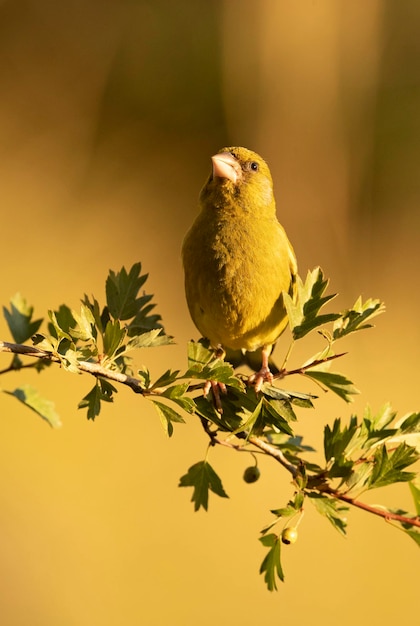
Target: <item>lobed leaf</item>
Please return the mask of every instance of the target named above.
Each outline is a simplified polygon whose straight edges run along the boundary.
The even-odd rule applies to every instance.
[[[38,331],[42,323],[43,319],[32,320],[33,312],[33,307],[27,304],[27,302],[20,293],[16,293],[10,300],[10,311],[5,307],[3,307],[3,312],[10,331],[15,342],[21,344],[25,343],[28,340]]]
[[[203,339],[197,342],[192,341],[188,342],[187,347],[188,369],[199,367],[200,370],[211,361],[214,357],[214,352],[211,348],[210,350],[208,342]]]
[[[335,313],[319,315],[319,310],[337,294],[323,295],[326,289],[329,281],[323,277],[322,271],[319,267],[310,272],[309,270],[305,283],[298,275],[296,286],[296,293],[294,299],[288,293],[283,293],[284,302],[286,309],[292,334],[295,340],[299,339],[303,337],[312,330],[337,319],[340,315]]]
[[[103,347],[104,353],[107,357],[112,359],[116,354],[118,350],[122,345],[127,334],[125,329],[121,327],[120,323],[118,319],[108,322],[105,328],[105,332],[103,336]]]
[[[415,482],[411,482],[410,481],[409,486],[414,503],[417,515],[420,516],[420,484],[416,484]]]
[[[143,348],[150,347],[156,347],[166,345],[173,343],[173,339],[164,333],[162,328],[157,328],[143,333],[130,338],[126,345],[126,352],[133,349]]]
[[[138,303],[136,300],[139,290],[147,279],[148,275],[140,275],[141,269],[141,263],[135,263],[127,274],[125,267],[116,273],[110,270],[106,283],[106,293],[107,305],[111,316],[116,320],[127,320],[133,318],[138,312]]]
[[[162,425],[166,434],[171,437],[173,433],[173,422],[177,422],[184,423],[185,421],[182,416],[170,407],[161,402],[155,400],[151,400],[158,413]]]
[[[408,536],[414,540],[416,544],[420,547],[420,533],[419,531],[412,528],[410,529],[404,529],[404,531]]]
[[[396,412],[392,410],[390,403],[386,403],[374,414],[372,411],[370,405],[366,406],[363,415],[363,421],[369,433],[369,438],[373,432],[382,431],[392,423],[396,416]]]
[[[87,417],[89,420],[93,420],[99,415],[101,408],[101,402],[113,402],[113,393],[117,393],[117,389],[106,380],[99,378],[89,393],[79,402],[78,407],[79,409],[83,408],[87,408]]]
[[[17,388],[13,391],[4,391],[4,393],[13,396],[30,409],[36,413],[52,427],[56,428],[61,426],[61,420],[55,409],[54,403],[42,397],[36,389],[29,384],[25,384]]]
[[[70,325],[67,332],[75,339],[79,339],[83,341],[90,341],[95,342],[97,334],[96,332],[95,325],[96,325],[94,316],[90,308],[82,303],[80,315],[73,311],[70,313],[75,322],[74,328]]]
[[[368,319],[371,319],[385,311],[385,306],[380,300],[374,299],[369,299],[363,304],[360,296],[352,308],[343,312],[335,322],[333,328],[333,339],[336,340],[356,331],[372,327],[372,324],[366,323]]]
[[[260,567],[260,574],[264,574],[264,580],[269,591],[277,590],[276,578],[284,582],[284,575],[281,563],[281,541],[279,536],[275,534],[269,534],[259,538],[259,541],[266,547],[270,548]]]
[[[188,473],[181,477],[179,487],[193,487],[193,494],[191,500],[194,504],[194,510],[197,511],[202,507],[206,510],[208,509],[209,490],[221,497],[227,498],[228,496],[224,490],[221,480],[207,461],[200,461],[189,468]]]
[[[417,461],[420,456],[415,449],[403,443],[389,453],[385,444],[382,445],[375,450],[373,461],[373,469],[368,484],[368,489],[381,487],[398,482],[407,482],[412,480],[417,475],[413,472],[409,472],[403,471],[408,467]]]
[[[319,493],[312,492],[308,494],[310,499],[310,500],[320,514],[326,517],[337,531],[344,535],[346,535],[347,520],[344,513],[348,511],[349,507],[340,505],[339,501],[333,498],[319,494]]]
[[[188,389],[189,385],[188,383],[182,383],[184,384],[174,385],[169,387],[162,392],[161,396],[168,398],[174,402],[188,413],[195,413],[195,404],[192,398],[185,395]]]
[[[355,436],[358,431],[359,427],[356,416],[352,416],[348,426],[341,427],[341,419],[336,417],[332,428],[327,424],[324,429],[324,452],[326,460],[329,461],[333,458],[337,460],[342,457],[349,444]]]
[[[342,374],[319,370],[314,368],[315,369],[309,369],[305,371],[305,375],[329,389],[345,401],[349,402],[353,401],[352,396],[360,393],[349,379]]]
[[[165,387],[171,384],[176,381],[181,370],[170,371],[172,370],[168,370],[163,374],[155,381],[151,387],[151,389],[156,389],[161,387]]]

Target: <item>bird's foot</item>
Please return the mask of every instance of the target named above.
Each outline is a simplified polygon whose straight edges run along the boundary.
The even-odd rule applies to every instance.
[[[268,366],[263,366],[258,372],[254,374],[249,377],[248,382],[254,386],[256,394],[260,391],[264,382],[267,382],[272,385],[274,377]]]
[[[203,388],[203,395],[206,397],[211,390],[214,405],[216,409],[219,413],[223,413],[223,410],[220,395],[221,393],[225,395],[227,392],[226,385],[220,382],[209,380],[207,380]]]

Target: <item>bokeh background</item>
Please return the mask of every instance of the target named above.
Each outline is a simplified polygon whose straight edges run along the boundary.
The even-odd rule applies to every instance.
[[[106,272],[141,261],[167,330],[177,338],[176,346],[139,353],[138,364],[147,363],[155,377],[166,369],[185,367],[185,341],[197,336],[184,303],[180,248],[183,237],[196,212],[198,192],[210,168],[209,157],[223,145],[247,145],[267,158],[274,176],[279,216],[296,248],[301,274],[320,264],[340,295],[336,306],[350,306],[359,295],[383,298],[388,308],[375,329],[347,340],[349,355],[339,366],[363,392],[351,408],[330,397],[320,399],[318,410],[302,413],[301,432],[309,442],[321,445],[323,423],[362,409],[368,401],[375,410],[388,400],[402,413],[418,408],[420,160],[420,5],[417,1],[273,0],[149,0],[1,1],[0,6],[0,136],[2,305],[18,290],[35,306],[36,318],[64,302],[76,309],[85,291],[103,300]],[[205,454],[206,439],[192,418],[177,427],[173,439],[167,440],[149,403],[124,388],[93,424],[76,406],[93,381],[51,368],[40,376],[26,371],[1,377],[2,390],[30,382],[55,402],[64,426],[55,431],[5,393],[1,396],[0,445],[0,615],[3,626],[188,625],[276,623],[351,624],[410,622],[417,616],[419,553],[413,542],[381,520],[355,510],[349,514],[349,539],[343,539],[310,509],[300,527],[299,543],[284,552],[286,582],[275,595],[267,592],[257,569],[265,553],[257,540],[258,532],[270,519],[269,510],[283,505],[292,493],[289,479],[271,462],[262,463],[262,478],[256,485],[245,485],[241,477],[249,459],[225,450],[212,450],[211,461],[222,477],[230,500],[211,499],[209,513],[193,513],[190,490],[177,488],[179,477]],[[368,502],[411,508],[405,485],[367,495]],[[1,339],[10,340],[4,320],[0,321]],[[6,367],[10,358],[2,355],[0,367]],[[286,338],[276,350],[285,350]]]

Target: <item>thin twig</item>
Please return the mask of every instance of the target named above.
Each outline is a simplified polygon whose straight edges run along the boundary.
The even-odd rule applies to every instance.
[[[133,377],[104,367],[97,363],[85,361],[80,361],[76,364],[80,373],[88,373],[94,376],[104,378],[122,384],[129,386],[135,393],[146,394],[147,392],[142,385],[141,381]],[[5,352],[24,355],[30,357],[42,359],[57,363],[61,363],[60,357],[50,352],[36,348],[36,347],[0,341],[0,352]]]
[[[344,352],[343,353],[335,354],[325,358],[321,359],[317,359],[299,368],[293,370],[289,370],[281,369],[278,373],[274,375],[274,379],[281,379],[287,376],[291,375],[300,374],[304,374],[307,370],[341,357],[346,355],[348,353]]]
[[[394,521],[416,527],[420,527],[420,516],[413,517],[409,517],[399,514],[390,512],[380,508],[370,505],[332,489],[325,485],[322,489],[322,494],[327,494],[339,500],[373,514],[379,516],[388,521]],[[298,469],[288,461],[280,449],[268,443],[259,437],[243,434],[246,438],[247,442],[257,447],[264,453],[272,457],[284,467],[295,479],[298,474]],[[243,447],[218,439],[215,433],[211,432],[211,445],[217,444],[244,451]],[[208,435],[210,433],[205,429]],[[239,437],[242,433],[237,434]]]
[[[247,436],[247,441],[264,452],[265,453],[273,458],[281,464],[285,469],[291,473],[294,479],[298,475],[298,471],[296,467],[288,461],[282,451],[278,448],[268,443],[259,437],[252,435]]]
[[[365,503],[349,496],[333,490],[327,490],[328,494],[340,500],[370,513],[381,517],[388,521],[391,520],[406,524],[420,528],[420,516],[413,517],[409,517],[388,511]]]
[[[36,366],[32,363],[15,365],[13,362],[11,365],[5,368],[0,370],[0,376],[7,373],[19,371],[23,369],[29,369],[34,367]]]
[[[409,517],[387,511],[362,502],[325,486],[321,491],[339,500],[385,519],[420,528],[420,516],[414,517]],[[99,364],[81,360],[77,365],[79,371],[90,374],[96,377],[100,377],[129,386],[136,393],[145,394],[149,392],[143,388],[140,380],[133,377],[105,368]],[[57,363],[61,363],[60,357],[50,352],[31,346],[0,341],[0,352],[12,353],[46,360]],[[295,478],[298,474],[298,469],[289,462],[281,450],[262,439],[252,434],[248,436],[244,433],[248,442],[276,460]],[[341,353],[312,363],[296,370],[280,372],[277,378],[296,373],[304,373],[306,369],[341,356],[346,353]],[[219,440],[214,433],[205,429],[210,438],[213,445],[218,444],[225,445],[237,449],[243,448]],[[14,368],[7,368],[0,373],[10,371]]]

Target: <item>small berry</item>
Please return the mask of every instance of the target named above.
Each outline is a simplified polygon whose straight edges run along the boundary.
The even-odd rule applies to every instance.
[[[296,527],[288,527],[283,530],[281,537],[282,542],[287,545],[296,543],[296,542],[298,538],[298,532]]]
[[[245,469],[243,476],[243,480],[247,483],[253,483],[255,482],[259,479],[260,475],[260,471],[257,466],[250,466]]]

